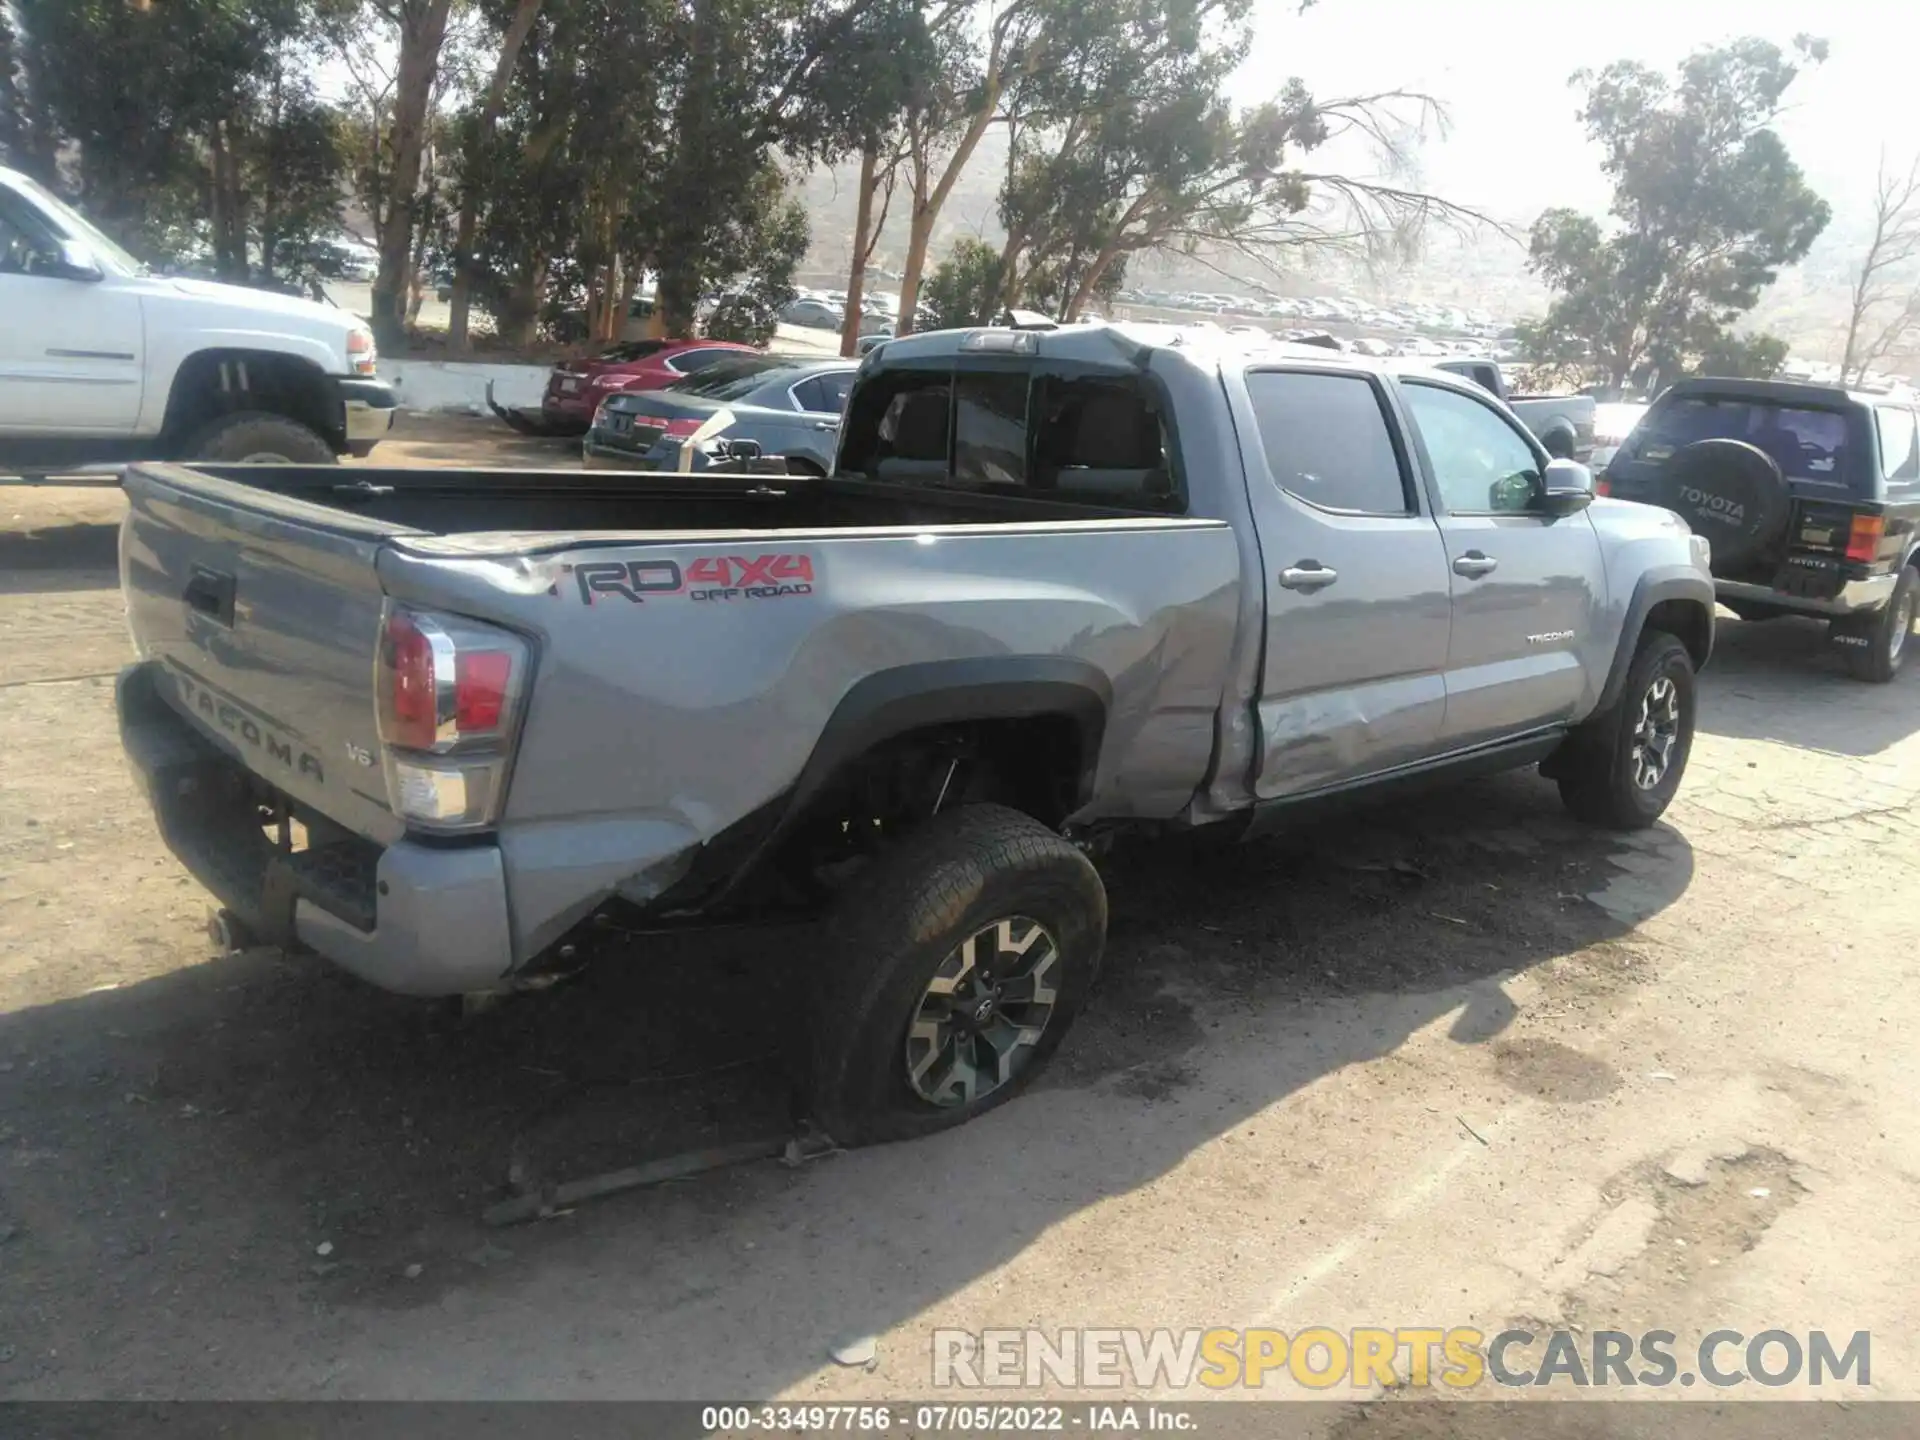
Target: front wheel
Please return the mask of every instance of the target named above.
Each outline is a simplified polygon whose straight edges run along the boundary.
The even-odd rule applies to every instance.
[[[260,411],[241,411],[214,421],[188,441],[184,458],[191,461],[317,465],[334,465],[337,459],[330,444],[312,429],[287,417]]]
[[[1836,638],[1843,642],[1845,661],[1854,677],[1873,683],[1890,683],[1900,671],[1907,650],[1920,600],[1920,572],[1910,566],[1903,569],[1887,604],[1859,621],[1836,629]]]
[[[911,1138],[963,1123],[1017,1095],[1050,1059],[1092,988],[1102,958],[1107,910],[1104,886],[1090,861],[1074,846],[1029,816],[983,803],[936,816],[869,867],[840,898],[820,965],[811,1030],[813,1118],[840,1144],[863,1144]]]
[[[1590,719],[1569,737],[1565,753],[1557,758],[1555,776],[1564,803],[1575,816],[1585,822],[1619,830],[1646,829],[1658,820],[1676,793],[1689,756],[1695,725],[1696,688],[1693,661],[1683,642],[1666,632],[1649,631],[1641,638],[1617,703]]]

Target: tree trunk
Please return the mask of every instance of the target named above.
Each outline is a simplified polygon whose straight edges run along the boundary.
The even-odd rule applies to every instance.
[[[878,185],[878,144],[870,143],[863,148],[852,251],[847,288],[846,311],[840,341],[840,355],[850,357],[857,353],[862,316],[862,305],[872,222],[873,199]]]
[[[237,172],[238,164],[228,142],[226,121],[215,121],[209,133],[212,182],[210,206],[216,267],[220,279],[245,284],[249,274],[244,217],[240,214],[241,202]]]
[[[476,139],[468,154],[456,227],[449,323],[449,348],[457,353],[468,349],[474,244],[477,228],[479,198],[485,182],[484,158],[522,47],[541,8],[542,0],[520,0],[502,42],[489,89],[477,122]]]
[[[426,145],[432,91],[445,38],[451,0],[402,0],[400,7],[400,35],[391,136],[392,163],[386,209],[378,234],[379,266],[373,288],[371,321],[380,347],[390,353],[399,350],[405,338],[416,197]]]
[[[912,334],[921,283],[935,224],[960,175],[993,122],[1003,84],[1002,76],[993,74],[980,100],[981,107],[948,160],[938,182],[930,192],[927,188],[927,163],[924,154],[916,156],[908,248],[900,287],[897,335]]]
[[[1118,250],[1111,245],[1102,249],[1085,271],[1060,318],[1067,323],[1077,320],[1081,312],[1118,256]]]
[[[896,336],[911,334],[915,326],[919,291],[927,257],[932,228],[938,214],[916,193],[912,204],[908,242],[898,300],[899,312],[896,327]]]
[[[1024,287],[1020,282],[1019,265],[1027,243],[1026,237],[1010,233],[1001,254],[1001,287],[1000,302],[1003,309],[1010,311],[1019,304]]]
[[[1845,386],[1857,383],[1853,373],[1856,348],[1859,341],[1859,332],[1865,306],[1860,287],[1856,287],[1851,306],[1845,344],[1840,369],[1840,384]]]
[[[523,264],[514,277],[500,321],[501,338],[510,345],[523,348],[534,344],[546,274],[544,261],[532,260]]]

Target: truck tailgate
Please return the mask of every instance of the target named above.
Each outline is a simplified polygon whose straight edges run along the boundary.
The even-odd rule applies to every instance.
[[[416,531],[327,509],[172,465],[131,466],[124,482],[129,505],[120,539],[120,570],[130,629],[142,657],[153,662],[160,694],[219,745],[284,794],[363,836],[388,844],[403,830],[388,808],[378,740],[374,680],[383,598],[375,560],[386,539]]]

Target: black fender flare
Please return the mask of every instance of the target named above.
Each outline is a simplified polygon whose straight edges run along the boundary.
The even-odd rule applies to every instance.
[[[1024,719],[1063,714],[1073,721],[1080,735],[1081,773],[1076,778],[1076,797],[1082,803],[1090,797],[1111,701],[1111,687],[1106,675],[1088,662],[1061,656],[997,656],[912,663],[877,671],[856,682],[839,701],[821,731],[813,751],[789,795],[789,814],[799,813],[846,766],[877,745],[919,729],[971,721]]]
[[[1080,774],[1075,777],[1076,802],[1083,803],[1091,796],[1111,702],[1111,686],[1106,674],[1087,662],[1059,656],[996,656],[920,662],[879,670],[854,683],[839,700],[822,727],[810,756],[792,786],[711,841],[667,898],[687,897],[703,910],[724,902],[776,849],[805,814],[808,806],[849,766],[874,747],[917,730],[972,721],[1001,721],[1065,715],[1075,724],[1080,740]]]
[[[1699,605],[1704,619],[1705,653],[1696,657],[1696,665],[1704,665],[1711,650],[1714,622],[1715,593],[1712,581],[1687,565],[1658,567],[1643,574],[1635,586],[1603,689],[1593,713],[1602,714],[1617,702],[1625,684],[1626,676],[1651,611],[1664,602],[1677,601]]]

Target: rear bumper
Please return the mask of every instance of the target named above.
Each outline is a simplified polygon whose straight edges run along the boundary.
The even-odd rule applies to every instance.
[[[1898,575],[1885,575],[1843,580],[1832,595],[1795,595],[1768,585],[1721,579],[1715,581],[1716,597],[1723,601],[1737,601],[1768,605],[1784,611],[1811,615],[1842,616],[1879,609],[1887,603],[1893,592]]]
[[[550,390],[543,395],[540,408],[543,419],[550,425],[575,427],[583,432],[590,424],[601,397],[597,392],[582,391],[558,396]]]
[[[403,840],[384,848],[350,837],[288,855],[261,828],[260,782],[168,705],[156,689],[152,664],[142,662],[121,672],[116,695],[123,746],[153,809],[162,837],[188,870],[225,906],[264,937],[283,945],[297,941],[381,988],[410,995],[444,996],[496,988],[513,969],[505,874],[500,851],[493,844],[433,848]]]
[[[607,443],[597,431],[589,431],[582,443],[583,468],[634,471],[652,471],[662,469],[651,457],[653,452]]]
[[[359,457],[367,455],[390,432],[398,407],[398,398],[390,386],[372,379],[342,378],[335,381],[343,405],[343,430],[348,452]]]

